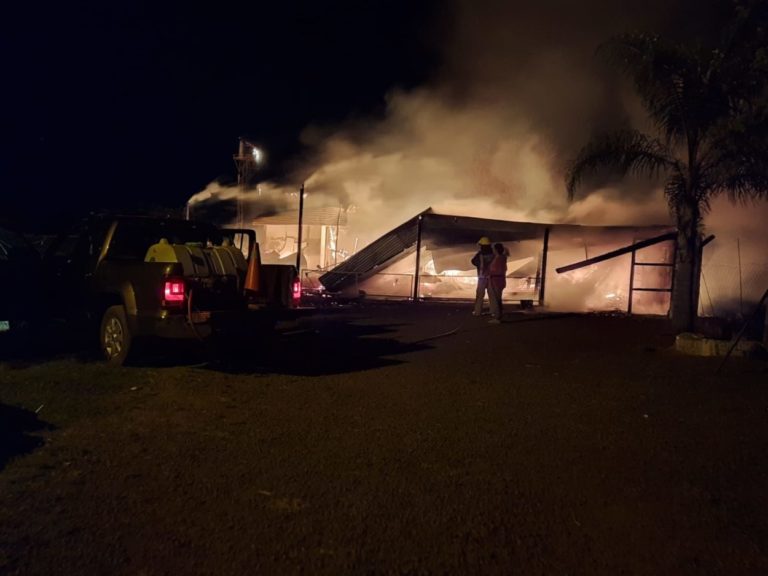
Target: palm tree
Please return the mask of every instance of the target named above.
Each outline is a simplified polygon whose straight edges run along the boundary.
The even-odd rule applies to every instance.
[[[724,193],[734,202],[768,197],[768,116],[765,96],[767,63],[762,30],[754,27],[756,15],[748,6],[735,20],[719,49],[706,51],[643,34],[625,35],[609,41],[597,50],[630,77],[655,129],[655,134],[645,134],[631,128],[596,136],[579,152],[566,177],[568,192],[571,199],[584,176],[599,169],[613,169],[621,175],[637,173],[663,177],[665,195],[677,228],[677,245],[671,313],[675,328],[691,331],[697,315],[701,258],[702,220],[714,197]]]

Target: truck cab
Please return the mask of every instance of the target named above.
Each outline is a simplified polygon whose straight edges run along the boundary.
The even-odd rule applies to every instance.
[[[261,266],[258,247],[253,231],[221,229],[205,223],[182,220],[126,216],[91,218],[52,244],[46,254],[44,263],[51,291],[49,300],[51,316],[84,328],[88,334],[98,334],[101,353],[110,364],[121,364],[126,361],[136,338],[194,339],[207,340],[218,334],[236,333],[251,324],[267,325],[274,312],[294,306],[295,270],[281,270],[276,285],[269,286],[270,271]]]

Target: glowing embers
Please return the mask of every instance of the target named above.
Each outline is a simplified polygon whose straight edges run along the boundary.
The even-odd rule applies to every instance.
[[[586,312],[624,312],[627,308],[627,295],[630,265],[630,257],[626,255],[616,259],[570,271],[560,275],[551,273],[548,278],[550,285],[549,295],[551,304],[559,310]],[[554,252],[550,255],[554,265],[562,260],[567,261],[573,258],[569,250],[562,253]]]

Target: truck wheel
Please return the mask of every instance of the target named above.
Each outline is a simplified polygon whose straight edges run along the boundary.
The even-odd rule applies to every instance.
[[[102,354],[105,360],[111,365],[120,366],[126,361],[131,348],[132,338],[128,325],[125,310],[123,306],[118,305],[107,308],[102,318],[100,333],[100,342]]]

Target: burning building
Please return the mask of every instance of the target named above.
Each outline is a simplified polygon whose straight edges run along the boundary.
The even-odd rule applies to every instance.
[[[443,214],[427,209],[380,236],[381,228],[361,237],[360,218],[367,228],[373,228],[370,218],[363,217],[353,205],[342,205],[334,196],[306,193],[312,201],[301,213],[302,227],[299,235],[300,192],[263,186],[244,192],[238,188],[215,187],[191,204],[193,216],[255,230],[264,263],[296,264],[301,237],[301,277],[304,290],[358,297],[393,299],[473,300],[476,284],[476,272],[470,261],[481,235],[504,244],[509,253],[506,302],[541,305],[555,311],[609,311],[666,315],[669,310],[675,246],[674,229],[669,224],[637,226],[608,226],[526,222]],[[704,247],[699,314],[703,316],[725,316],[745,314],[768,286],[768,266],[744,231],[709,226],[716,238]]]
[[[674,250],[674,235],[670,226],[607,227],[517,222],[438,214],[428,209],[382,236],[337,266],[320,275],[317,279],[322,289],[334,292],[363,293],[370,297],[444,300],[466,300],[475,298],[476,272],[470,261],[477,248],[477,239],[486,235],[505,245],[509,253],[507,285],[503,298],[509,302],[529,302],[557,310],[623,311],[651,314],[666,314],[669,306]],[[304,283],[310,282],[305,272]]]

